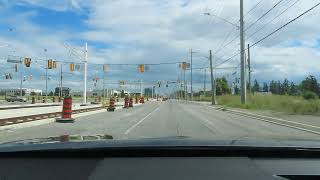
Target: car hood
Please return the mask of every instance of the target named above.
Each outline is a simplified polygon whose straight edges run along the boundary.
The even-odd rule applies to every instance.
[[[270,140],[252,139],[238,139],[240,138],[232,139],[197,139],[185,136],[180,136],[156,138],[130,139],[132,140],[115,140],[111,135],[103,134],[101,135],[89,135],[85,136],[81,135],[67,135],[51,137],[30,139],[11,142],[4,143],[0,145],[0,152],[23,151],[37,150],[82,149],[107,148],[128,148],[151,147],[156,148],[169,147],[185,147],[189,148],[196,147],[251,147],[262,148],[266,147],[270,148],[300,148],[304,149],[309,148],[320,150],[320,142],[313,140],[280,140],[274,139]]]

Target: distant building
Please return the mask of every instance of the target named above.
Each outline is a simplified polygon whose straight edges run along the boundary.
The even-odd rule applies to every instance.
[[[35,95],[42,96],[42,90],[36,89],[22,88],[22,95],[24,96],[28,96],[32,95],[33,96]],[[13,96],[16,95],[20,95],[20,88],[17,88],[13,89],[0,89],[0,94],[3,95]]]
[[[144,96],[148,96],[151,97],[152,95],[152,88],[145,88],[144,91]]]
[[[62,94],[61,96],[65,96],[69,94],[70,94],[71,89],[67,87],[61,87],[63,88],[57,87],[55,89],[54,95],[56,96],[60,96],[60,90]],[[62,92],[61,90],[62,88]]]

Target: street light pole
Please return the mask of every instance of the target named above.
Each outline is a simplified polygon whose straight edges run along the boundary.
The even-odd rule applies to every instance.
[[[46,80],[45,95],[45,102],[47,102],[47,89],[48,85],[47,87],[48,83],[48,65],[46,61],[45,71],[46,69]],[[44,49],[46,60],[47,62],[47,49]]]
[[[87,64],[88,52],[87,41],[85,44],[85,52],[84,67],[84,83],[83,98],[83,104],[86,104],[87,102],[87,96],[86,98],[87,92]]]
[[[105,101],[106,92],[105,94],[105,73],[103,70],[103,105]]]

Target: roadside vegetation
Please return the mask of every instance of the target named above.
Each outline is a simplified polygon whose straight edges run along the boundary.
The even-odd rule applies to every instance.
[[[245,106],[240,103],[240,96],[238,95],[233,96],[233,95],[218,96],[218,101],[220,105],[224,105],[228,107],[239,108],[249,109],[262,110],[269,110],[281,112],[285,112],[293,114],[305,114],[320,115],[320,100],[316,99],[307,100],[302,97],[297,96],[279,95],[252,95],[248,96],[248,102]]]
[[[228,107],[249,109],[262,110],[269,110],[281,112],[285,112],[293,114],[305,114],[320,115],[320,102],[319,98],[320,94],[320,85],[317,80],[314,76],[307,76],[301,83],[297,84],[290,82],[286,79],[283,81],[275,81],[273,80],[268,83],[265,82],[261,84],[256,80],[251,88],[247,87],[250,91],[248,93],[247,104],[245,105],[241,104],[239,95],[240,91],[236,83],[233,90],[235,95],[231,95],[231,91],[227,81],[224,77],[217,79],[217,89],[218,103]],[[196,100],[207,101],[211,101],[211,92],[209,91],[206,92],[206,97],[203,97],[204,93],[200,91],[197,95]],[[200,99],[199,95],[202,95]]]

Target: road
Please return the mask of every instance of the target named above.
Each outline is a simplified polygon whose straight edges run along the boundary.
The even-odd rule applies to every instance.
[[[148,102],[143,105],[128,109],[123,109],[113,112],[104,112],[86,116],[76,119],[75,123],[71,124],[52,123],[43,125],[13,130],[6,130],[0,131],[0,142],[5,142],[17,140],[41,137],[55,136],[67,134],[75,135],[106,134],[110,134],[116,139],[128,139],[149,138],[160,137],[187,136],[199,139],[247,139],[319,139],[319,135],[254,119],[243,117],[233,114],[229,114],[228,112],[218,111],[209,106],[200,104],[182,101],[170,100],[165,102]]]

